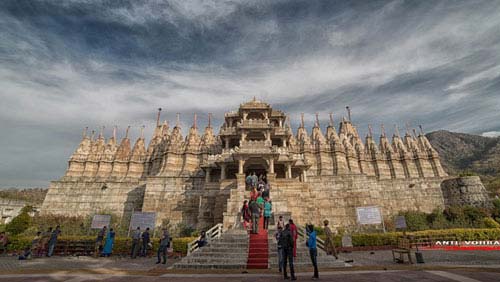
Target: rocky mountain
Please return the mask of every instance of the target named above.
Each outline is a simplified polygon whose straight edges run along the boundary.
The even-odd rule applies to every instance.
[[[450,175],[469,174],[478,174],[487,188],[491,193],[500,193],[500,137],[485,137],[477,135],[450,132],[443,130],[427,133],[426,135],[430,142],[438,152],[441,158],[443,166]]]

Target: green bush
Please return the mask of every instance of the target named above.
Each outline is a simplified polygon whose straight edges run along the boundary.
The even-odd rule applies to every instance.
[[[425,230],[429,229],[429,225],[427,221],[427,214],[422,212],[414,211],[407,211],[403,212],[400,212],[399,215],[401,215],[405,216],[408,231],[414,231]]]
[[[27,229],[28,229],[31,223],[31,218],[29,214],[34,209],[30,206],[25,206],[21,211],[19,215],[15,217],[12,221],[7,224],[5,228],[5,231],[12,235],[17,235],[23,232]]]

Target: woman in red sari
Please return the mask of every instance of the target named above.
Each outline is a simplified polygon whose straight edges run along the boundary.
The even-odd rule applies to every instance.
[[[296,252],[297,248],[297,244],[298,232],[297,228],[292,219],[289,219],[289,226],[292,237],[294,241],[293,254],[294,258],[295,257],[297,256]]]
[[[250,193],[250,197],[251,201],[256,201],[259,195],[259,193],[256,189],[255,186]]]

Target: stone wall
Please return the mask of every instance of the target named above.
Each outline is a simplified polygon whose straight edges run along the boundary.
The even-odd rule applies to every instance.
[[[436,208],[444,208],[444,202],[440,185],[443,180],[442,178],[386,180],[379,180],[375,177],[370,177],[363,175],[353,175],[351,176],[311,177],[307,183],[302,183],[292,180],[277,180],[271,191],[271,197],[273,201],[273,209],[277,212],[290,212],[296,223],[302,224],[309,222],[318,225],[322,225],[323,220],[328,219],[335,227],[356,226],[356,207],[371,206],[379,206],[385,219],[405,210],[416,210],[424,212],[430,212]]]
[[[26,206],[26,202],[25,201],[10,199],[0,198],[0,224],[6,224],[8,223],[15,217],[19,214],[24,206]]]
[[[461,206],[468,205],[478,207],[491,207],[491,202],[489,199],[488,194],[479,177],[477,176],[470,176],[468,177],[461,177],[449,179],[442,182],[441,187],[446,206]]]
[[[132,210],[140,211],[142,207],[146,182],[135,179],[124,179],[120,181],[99,181],[93,178],[87,179],[67,179],[51,182],[48,192],[42,207],[42,214],[54,214],[70,216],[84,216],[94,214],[100,212],[107,212],[115,214],[119,216],[129,216]]]

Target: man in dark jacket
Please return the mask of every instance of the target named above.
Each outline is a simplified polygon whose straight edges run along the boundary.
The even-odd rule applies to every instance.
[[[150,241],[150,232],[149,234],[150,227],[146,228],[145,232],[142,233],[142,251],[141,255],[142,257],[146,257],[147,253],[147,251]]]
[[[291,277],[291,280],[296,280],[294,269],[293,258],[294,240],[292,235],[290,231],[290,225],[286,223],[285,229],[281,234],[278,244],[282,247],[283,257],[283,271],[284,277],[285,279],[289,279],[288,275],[287,274],[287,260],[290,268]]]

